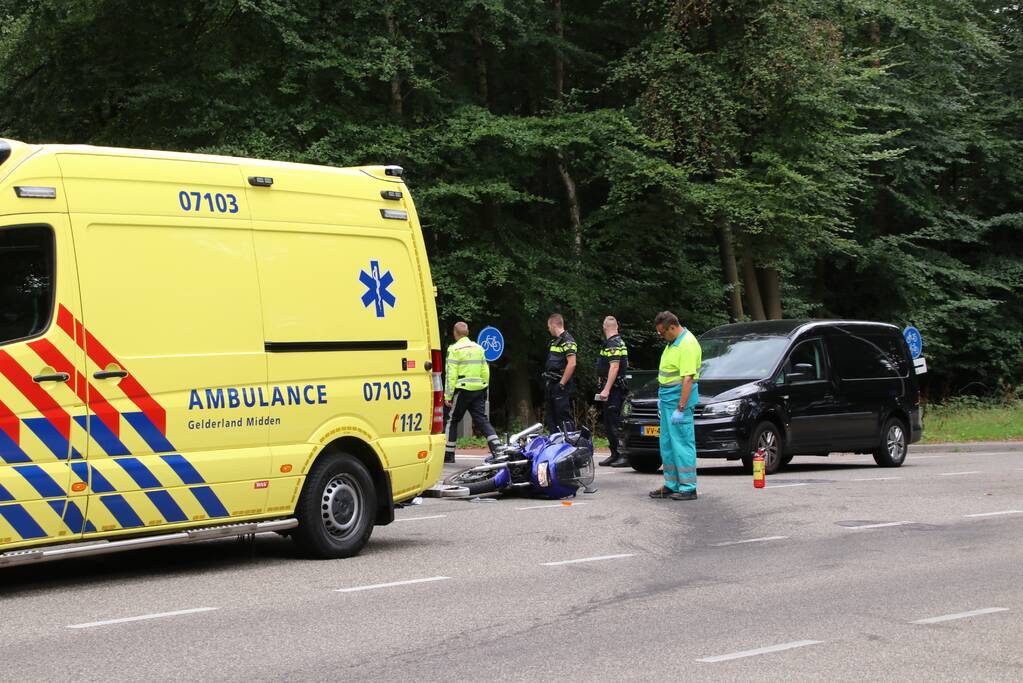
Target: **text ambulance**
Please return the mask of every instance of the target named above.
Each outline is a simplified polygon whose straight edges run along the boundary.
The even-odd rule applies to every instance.
[[[418,219],[398,167],[333,168],[198,155],[75,146],[35,146],[0,140],[0,566],[117,550],[271,531],[289,533],[311,557],[345,557],[360,551],[376,525],[392,522],[394,503],[414,497],[439,479],[443,454],[441,356],[433,286]]]

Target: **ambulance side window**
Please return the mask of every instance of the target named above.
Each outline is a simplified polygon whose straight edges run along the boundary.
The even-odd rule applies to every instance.
[[[37,336],[46,330],[52,315],[54,292],[54,272],[55,252],[54,235],[52,229],[46,226],[21,226],[0,228],[0,345]]]

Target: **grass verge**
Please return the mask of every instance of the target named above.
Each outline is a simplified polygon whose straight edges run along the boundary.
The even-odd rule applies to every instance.
[[[923,443],[935,443],[977,441],[1014,441],[1023,440],[1023,401],[1007,403],[985,403],[973,400],[958,400],[941,405],[927,405],[924,414],[924,426]]]

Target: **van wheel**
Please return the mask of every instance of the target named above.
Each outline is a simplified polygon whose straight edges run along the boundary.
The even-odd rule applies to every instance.
[[[873,451],[873,456],[877,464],[882,467],[898,467],[902,465],[907,454],[908,446],[905,425],[900,419],[893,417],[887,420],[881,432],[879,448]]]
[[[310,557],[329,559],[354,556],[366,545],[372,533],[377,504],[377,497],[371,476],[365,465],[353,456],[343,453],[336,453],[324,457],[316,462],[308,476],[296,510],[299,524],[293,531],[293,536],[302,551]]]
[[[779,429],[771,421],[763,421],[758,424],[753,431],[750,440],[750,453],[742,457],[743,468],[748,472],[752,472],[753,456],[758,449],[763,448],[765,452],[764,458],[765,462],[765,474],[775,474],[783,465],[783,455],[781,451],[781,441]]]

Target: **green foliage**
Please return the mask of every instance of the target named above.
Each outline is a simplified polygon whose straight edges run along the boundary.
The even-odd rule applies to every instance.
[[[337,4],[294,0],[0,0],[0,135],[33,142],[58,141],[213,152],[337,165],[395,162],[404,166],[424,225],[444,330],[457,319],[500,324],[508,336],[511,367],[535,380],[544,353],[547,312],[561,310],[584,350],[579,378],[588,393],[603,316],[619,317],[637,365],[651,367],[659,351],[649,323],[658,310],[673,309],[697,332],[729,320],[718,235],[727,227],[737,252],[778,273],[785,316],[859,317],[919,326],[924,335],[930,394],[945,397],[977,382],[993,395],[1023,381],[1023,8],[989,0],[722,0],[543,1],[539,0],[351,0]],[[495,376],[510,387],[505,364]]]

